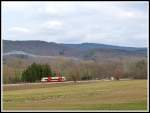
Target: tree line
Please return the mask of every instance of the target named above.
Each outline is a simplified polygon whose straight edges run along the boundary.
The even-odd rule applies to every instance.
[[[102,79],[104,79],[113,77],[117,80],[119,80],[121,78],[142,79],[147,79],[147,61],[145,60],[140,60],[133,62],[122,62],[118,61],[118,62],[101,63],[90,61],[84,61],[78,62],[71,60],[65,60],[67,61],[62,60],[58,60],[58,62],[56,62],[49,64],[42,64],[32,63],[32,64],[27,66],[25,69],[21,70],[13,69],[6,66],[3,67],[4,75],[3,77],[4,83],[9,83],[28,82],[35,82],[40,81],[42,77],[52,76],[56,76],[56,70],[63,76],[65,76],[67,80],[71,80],[77,82],[75,81],[82,80]]]

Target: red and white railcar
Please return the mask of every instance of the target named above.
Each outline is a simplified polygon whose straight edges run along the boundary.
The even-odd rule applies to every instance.
[[[41,82],[64,82],[65,81],[65,77],[60,76],[56,77],[52,77],[48,76],[50,77],[45,77],[41,78]]]

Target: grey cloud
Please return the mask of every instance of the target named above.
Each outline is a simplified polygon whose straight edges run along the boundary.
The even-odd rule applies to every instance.
[[[30,6],[25,8],[27,10],[22,9],[20,10],[12,10],[5,8],[5,15],[2,17],[4,21],[5,25],[5,37],[11,39],[18,39],[21,37],[28,39],[36,39],[48,41],[53,41],[61,43],[61,42],[66,43],[94,42],[98,43],[115,44],[121,45],[138,46],[145,46],[147,42],[148,36],[148,8],[147,4],[139,3],[138,4],[129,2],[128,4],[124,5],[119,2],[117,3],[108,2],[109,4],[105,3],[97,2],[89,4],[90,3],[85,4],[75,3],[70,3],[60,5],[56,3],[48,4],[41,3],[37,4],[32,3]],[[10,28],[14,26],[20,26],[23,28],[29,28],[31,33],[26,34],[17,36],[17,34],[8,32],[8,28]],[[60,28],[57,26],[53,26],[49,27],[49,25],[43,26],[44,22],[45,23],[49,21],[58,21],[62,22],[62,26]],[[129,41],[132,37],[134,41]]]

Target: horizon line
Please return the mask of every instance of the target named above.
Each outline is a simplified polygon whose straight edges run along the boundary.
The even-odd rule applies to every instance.
[[[111,44],[101,43],[89,42],[85,42],[75,43],[71,43],[57,42],[52,41],[38,40],[14,40],[2,39],[3,42],[4,40],[7,41],[24,41],[22,42],[31,41],[39,41],[49,43],[63,44],[71,44],[75,45],[80,44],[98,44],[112,46],[122,47],[133,48],[148,48],[149,46],[150,45],[144,46],[131,46],[119,45],[115,44],[117,45]]]

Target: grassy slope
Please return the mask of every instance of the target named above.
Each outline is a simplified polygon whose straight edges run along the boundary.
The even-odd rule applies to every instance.
[[[16,89],[12,90],[6,90],[3,92],[4,96],[3,101],[4,102],[3,107],[4,110],[19,110],[17,109],[24,110],[146,110],[147,108],[147,89],[146,80],[132,80],[128,81],[99,81],[91,83],[71,83],[63,85],[59,84],[50,86],[46,85],[46,86],[42,88],[37,88],[36,85],[34,90],[33,86],[30,90],[30,88],[26,88],[21,90]]]

